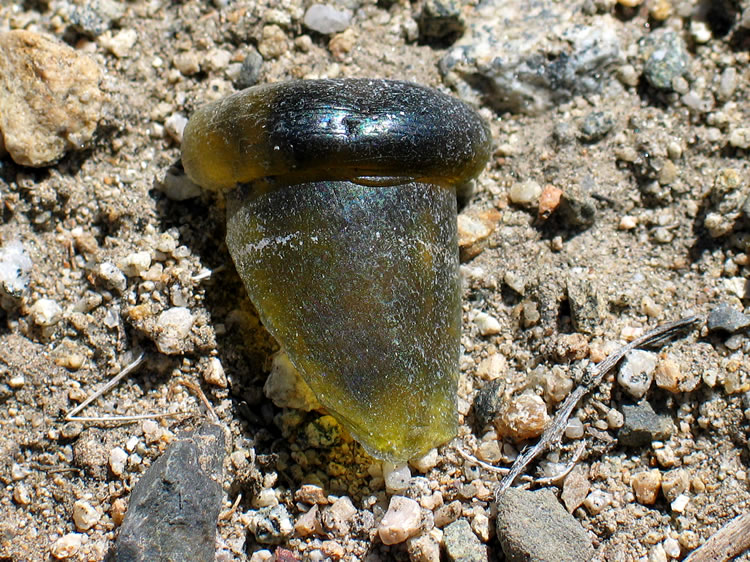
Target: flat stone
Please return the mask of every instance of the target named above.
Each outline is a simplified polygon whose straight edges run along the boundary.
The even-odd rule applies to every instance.
[[[83,148],[92,137],[101,114],[103,95],[99,87],[103,74],[93,59],[50,37],[24,30],[14,30],[0,34],[0,132],[1,143],[16,163],[27,166],[44,166],[56,162],[67,150]]]
[[[166,451],[143,475],[133,488],[126,516],[114,547],[113,560],[120,562],[160,560],[213,560],[215,556],[215,544],[216,528],[223,492],[220,482],[225,445],[223,429],[219,425],[205,424],[194,432],[173,442]]]
[[[482,544],[476,535],[472,530],[469,522],[464,519],[460,519],[447,526],[444,530],[444,542],[447,559],[452,562],[484,562],[488,561],[487,547]]]
[[[731,333],[735,333],[749,327],[750,325],[750,315],[747,315],[726,303],[722,303],[711,311],[708,317],[707,324],[709,331],[722,331]]]
[[[624,417],[624,424],[618,434],[618,439],[622,445],[633,447],[639,447],[650,444],[652,441],[665,439],[670,433],[670,424],[667,419],[657,414],[646,400],[634,405],[622,405],[622,410]]]
[[[501,494],[497,503],[497,534],[507,562],[579,562],[594,560],[594,550],[588,535],[576,518],[567,512],[550,489],[531,491],[511,488]]]

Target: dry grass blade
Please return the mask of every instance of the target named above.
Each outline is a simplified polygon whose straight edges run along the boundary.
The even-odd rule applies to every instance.
[[[531,462],[561,440],[571,414],[582,398],[600,383],[607,373],[616,366],[626,353],[634,349],[665,340],[703,320],[701,316],[692,316],[659,326],[620,348],[596,365],[590,364],[581,385],[575,388],[562,404],[553,421],[544,432],[538,442],[521,453],[499,485],[495,493],[496,498],[505,490],[511,486],[515,480],[527,467]]]
[[[750,513],[745,513],[736,517],[726,524],[710,537],[705,543],[686,558],[684,562],[724,562],[732,559],[750,548]]]

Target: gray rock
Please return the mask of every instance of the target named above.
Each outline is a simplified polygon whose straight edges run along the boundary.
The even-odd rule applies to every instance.
[[[174,441],[163,455],[145,472],[132,491],[128,510],[115,546],[112,560],[119,562],[169,560],[213,560],[215,556],[215,542],[216,528],[223,492],[220,483],[223,457],[225,450],[223,429],[219,425],[206,424],[191,434]]]
[[[624,416],[624,426],[619,430],[618,439],[622,445],[630,447],[639,447],[647,445],[656,440],[663,440],[671,434],[671,424],[668,419],[657,414],[653,409],[650,403],[646,401],[633,405],[623,405],[621,409]]]
[[[93,38],[97,37],[109,29],[122,18],[125,13],[125,7],[120,3],[114,0],[94,0],[77,6],[70,12],[69,21],[72,26],[81,33]]]
[[[253,86],[258,83],[263,62],[263,58],[260,54],[254,47],[250,46],[246,55],[241,65],[240,71],[235,83],[236,88],[243,89]]]
[[[568,100],[575,95],[600,91],[603,84],[609,83],[612,68],[621,56],[617,22],[609,15],[592,16],[590,25],[576,25],[573,17],[577,9],[575,3],[560,3],[549,0],[486,0],[474,11],[465,34],[441,60],[439,67],[447,82],[456,88],[460,96],[472,102],[482,101],[500,111],[537,113]]]
[[[611,112],[591,111],[585,118],[580,129],[580,137],[582,141],[589,143],[593,143],[597,142],[603,138],[613,129],[615,122]]]
[[[655,88],[662,90],[672,90],[673,80],[684,75],[688,68],[690,60],[684,41],[677,33],[671,30],[658,30],[643,38],[639,44],[641,55],[645,59],[644,72],[645,79]]]
[[[732,333],[738,332],[750,327],[750,315],[747,315],[725,303],[722,303],[709,313],[707,324],[709,331],[722,331]]]
[[[444,540],[445,552],[448,560],[452,562],[486,562],[488,559],[487,548],[480,541],[476,535],[472,530],[469,522],[464,519],[460,519],[447,526],[444,530]]]
[[[341,32],[348,28],[350,24],[352,15],[349,10],[340,10],[332,6],[325,4],[314,4],[306,10],[303,21],[305,26],[313,31],[326,35]]]
[[[587,562],[594,559],[594,550],[588,535],[575,517],[568,513],[558,501],[554,493],[549,489],[530,491],[511,488],[501,494],[497,503],[497,534],[507,562]]]
[[[465,22],[461,14],[461,4],[455,0],[427,0],[423,5],[417,21],[419,28],[421,39],[427,41],[452,41],[459,37],[466,30]]]
[[[481,431],[486,426],[493,422],[500,412],[502,405],[505,385],[503,379],[497,379],[487,383],[477,394],[473,403],[473,410],[475,418],[477,431]]]
[[[603,312],[603,307],[601,299],[598,292],[589,279],[572,276],[568,279],[567,286],[567,294],[574,328],[581,333],[588,334],[592,334],[596,332],[600,325]]]
[[[588,177],[583,180],[585,189],[575,183],[566,187],[563,193],[560,204],[556,212],[556,214],[565,226],[573,228],[577,230],[584,230],[591,227],[595,223],[597,210],[595,202],[589,193],[590,193],[594,184],[593,180]]]

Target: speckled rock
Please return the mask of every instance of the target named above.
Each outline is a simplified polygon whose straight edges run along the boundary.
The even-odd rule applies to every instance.
[[[428,0],[423,3],[422,8],[417,19],[421,38],[425,41],[441,41],[446,42],[454,40],[465,31],[465,22],[461,14],[461,3],[456,0]]]
[[[563,508],[551,490],[545,489],[532,492],[525,490],[510,488],[500,495],[497,504],[497,534],[507,562],[580,562],[594,559],[594,551],[587,533],[576,519]]]
[[[569,99],[574,95],[598,91],[609,76],[611,65],[621,57],[616,21],[607,15],[595,16],[588,26],[574,25],[572,19],[576,9],[574,5],[543,0],[491,0],[483,3],[473,14],[465,34],[441,60],[440,69],[448,82],[454,84],[462,97],[474,100],[481,96],[487,104],[500,111],[536,113]],[[473,89],[478,83],[484,86],[480,93]]]
[[[451,562],[485,562],[488,560],[487,547],[483,545],[473,531],[469,522],[464,519],[460,519],[447,526],[444,530],[444,543],[447,560]]]
[[[103,74],[93,59],[52,38],[25,30],[14,30],[0,34],[0,132],[5,149],[16,163],[28,166],[44,166],[56,162],[67,150],[83,148],[92,137],[101,115],[103,96],[99,86]]]
[[[710,331],[721,331],[733,333],[743,330],[750,326],[750,315],[745,314],[726,303],[723,303],[711,310],[708,317],[707,326]]]
[[[644,71],[645,78],[654,88],[662,90],[671,90],[674,80],[684,75],[688,68],[690,60],[684,41],[674,30],[658,30],[643,38],[639,44],[641,54],[645,60]]]
[[[621,444],[631,447],[638,447],[649,445],[652,441],[667,438],[671,431],[671,425],[669,421],[656,413],[649,402],[643,401],[634,405],[622,405],[622,410],[624,417],[624,424],[618,434],[618,439]]]
[[[206,424],[191,434],[172,443],[165,453],[145,472],[132,491],[128,510],[114,549],[114,561],[121,562],[143,560],[214,560],[216,527],[223,493],[220,483],[224,450],[224,430],[218,425]]]

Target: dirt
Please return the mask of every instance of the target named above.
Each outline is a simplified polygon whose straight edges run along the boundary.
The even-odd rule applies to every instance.
[[[180,202],[168,198],[160,187],[179,159],[179,143],[164,131],[164,120],[235,91],[226,66],[212,69],[210,51],[223,48],[237,64],[253,45],[265,56],[259,82],[318,77],[378,77],[410,80],[449,91],[442,83],[437,64],[449,46],[409,39],[419,3],[360,1],[349,29],[331,38],[307,31],[301,23],[306,6],[299,1],[172,2],[123,2],[123,13],[97,41],[71,26],[68,2],[29,2],[0,6],[0,30],[22,27],[47,34],[89,53],[105,72],[102,88],[109,99],[92,144],[47,168],[28,168],[0,159],[0,244],[19,239],[33,262],[27,291],[20,298],[5,300],[0,316],[0,560],[46,560],[59,537],[77,530],[71,513],[77,499],[91,503],[102,517],[85,535],[75,560],[102,560],[117,534],[115,506],[165,448],[171,435],[196,426],[207,416],[198,396],[182,380],[198,383],[232,437],[230,454],[253,461],[254,471],[241,462],[225,462],[226,511],[241,493],[238,509],[219,522],[217,543],[225,559],[245,560],[261,548],[245,525],[258,490],[271,487],[295,520],[302,514],[294,494],[304,483],[318,482],[328,494],[351,496],[363,522],[339,534],[287,538],[281,544],[302,558],[315,551],[341,555],[326,539],[343,546],[343,559],[408,560],[406,545],[383,546],[373,530],[387,503],[381,481],[367,473],[372,460],[352,441],[337,435],[332,446],[313,447],[302,436],[321,414],[277,409],[261,390],[276,344],[260,325],[224,246],[224,210],[210,193]],[[488,436],[475,428],[471,403],[487,380],[476,372],[483,359],[500,352],[508,365],[501,375],[510,394],[530,390],[541,395],[552,371],[574,382],[583,358],[570,359],[567,335],[583,333],[584,356],[601,356],[645,328],[692,314],[706,315],[723,301],[740,310],[748,308],[748,229],[739,218],[724,236],[713,237],[704,224],[711,211],[726,215],[717,186],[729,169],[748,193],[748,152],[726,141],[732,129],[748,123],[748,52],[737,35],[718,26],[707,43],[690,42],[689,86],[711,91],[725,67],[737,70],[737,90],[705,112],[689,108],[677,94],[660,94],[642,85],[615,84],[596,95],[580,96],[537,115],[498,114],[485,107],[497,149],[462,214],[485,217],[492,231],[475,256],[461,265],[465,280],[459,440],[440,449],[440,462],[424,475],[446,504],[460,499],[463,518],[490,517],[489,560],[504,559],[494,528],[491,495],[499,476],[467,464],[454,448],[473,452]],[[633,401],[611,375],[577,410],[588,444],[579,463],[587,469],[590,487],[610,494],[611,504],[598,514],[579,506],[572,512],[589,534],[601,560],[638,560],[678,542],[682,558],[749,505],[747,432],[750,415],[750,343],[746,332],[732,337],[700,328],[657,350],[677,363],[684,381],[677,393],[653,385],[645,398],[673,423],[670,438],[632,449],[619,445],[606,413]],[[517,205],[508,198],[511,186],[530,179],[583,197],[597,208],[592,224],[576,224],[576,214],[539,217],[537,205]],[[146,362],[81,414],[107,416],[170,412],[187,413],[158,420],[165,433],[149,437],[142,422],[65,422],[64,415],[143,352]],[[688,506],[678,513],[662,495],[650,506],[635,501],[631,475],[652,468],[689,471]],[[629,10],[602,1],[594,4],[615,14],[625,47],[652,27],[669,26],[688,34],[692,2],[677,2],[666,22],[655,22],[646,9]],[[160,354],[154,343],[158,313],[172,306],[188,307],[196,321],[178,354]],[[158,268],[129,277],[124,291],[110,286],[97,269],[102,262],[119,263],[139,251],[148,251]],[[602,306],[585,328],[574,323],[569,286],[583,281]],[[593,110],[609,113],[616,124],[600,141],[583,143],[574,133]],[[63,318],[49,328],[34,324],[31,306],[42,297],[61,305]],[[103,45],[121,30],[136,30],[138,41],[119,58]],[[112,474],[110,451],[136,437],[124,475]],[[203,69],[188,76],[174,68],[176,55],[193,52]],[[500,332],[482,336],[473,320],[479,310],[499,320]],[[228,382],[225,388],[205,381],[213,357],[220,359]],[[507,465],[518,446],[507,439],[496,464]],[[571,441],[546,461],[565,463]],[[666,161],[676,176],[661,184],[657,179]],[[165,235],[175,243],[165,251],[157,250]],[[626,48],[628,60],[637,66],[638,54]],[[475,5],[469,1],[462,11],[469,17]],[[545,400],[552,415],[557,401]],[[559,132],[568,124],[573,136]]]

